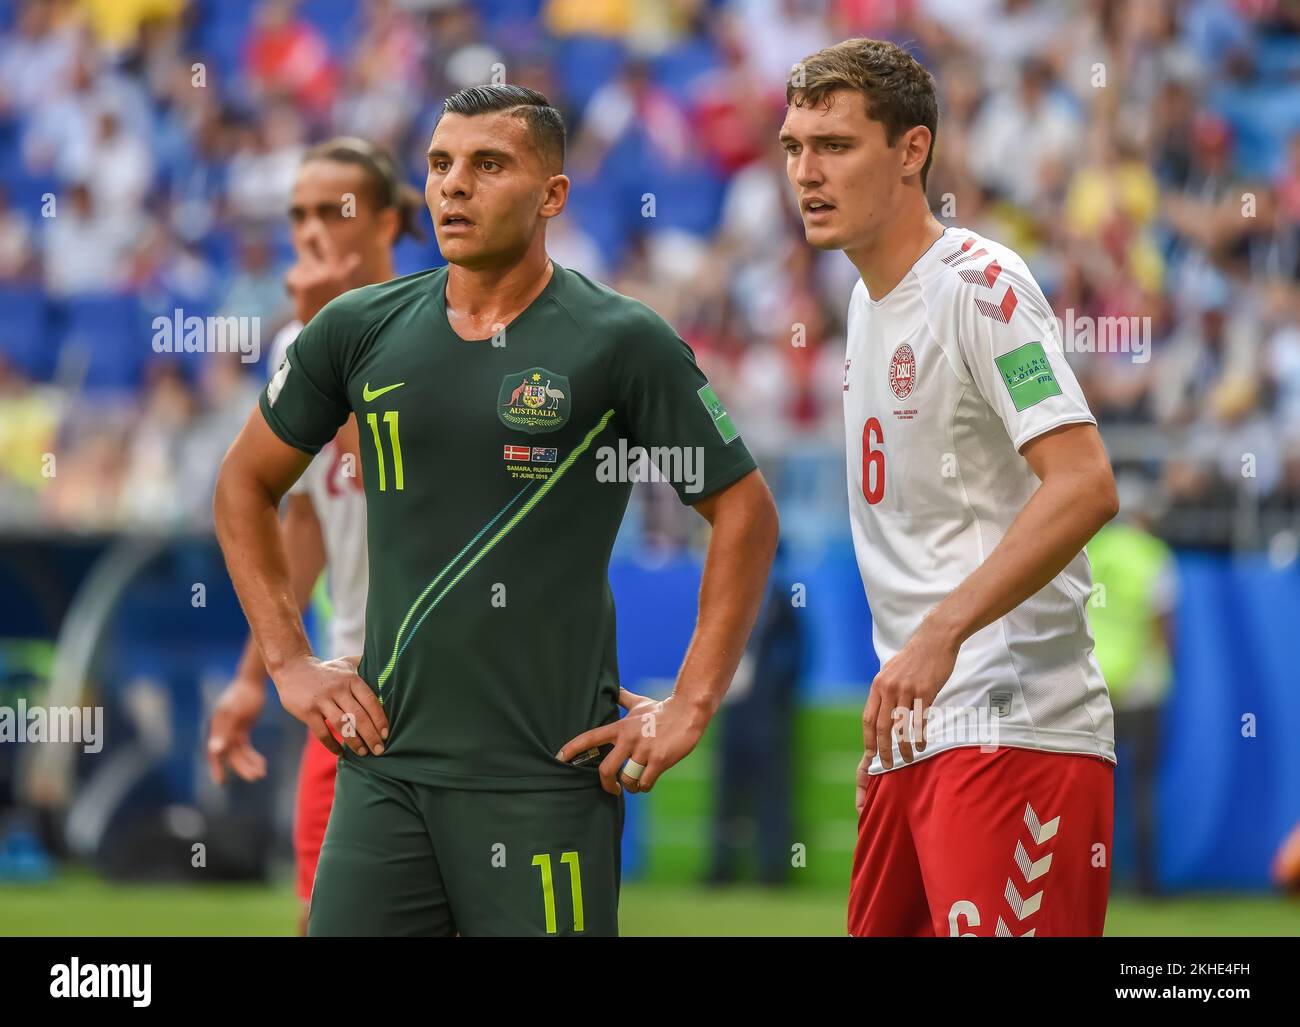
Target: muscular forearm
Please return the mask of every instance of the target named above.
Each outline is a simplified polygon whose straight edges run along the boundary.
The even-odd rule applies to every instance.
[[[1114,515],[1113,485],[1097,476],[1081,474],[1053,477],[1044,481],[1009,527],[1008,532],[983,563],[927,616],[921,628],[955,649],[978,630],[1010,612],[1045,586],[1065,568],[1103,524]]]
[[[776,546],[779,525],[775,505],[761,476],[756,470],[695,504],[695,509],[713,526],[701,587],[697,625],[671,697],[659,703],[622,689],[619,702],[629,713],[620,720],[593,728],[569,740],[557,754],[557,759],[567,763],[575,754],[605,745],[612,746],[600,764],[601,785],[609,794],[650,791],[658,777],[692,752],[716,710],[734,674],[760,607]]]
[[[715,514],[700,590],[698,622],[678,678],[674,697],[692,708],[706,724],[716,710],[735,673],[761,605],[776,546],[778,527],[776,511],[760,478],[761,498],[745,503],[728,503]]]
[[[244,681],[260,686],[264,684],[267,672],[255,639],[250,635],[244,645],[235,673],[235,677]]]
[[[310,499],[305,495],[291,494],[281,529],[291,585],[299,611],[306,610],[316,583],[325,567],[326,557],[320,525]],[[237,671],[237,676],[260,684],[264,682],[267,672],[255,639],[251,635],[245,645]]]
[[[297,658],[311,655],[281,535],[276,496],[254,481],[240,475],[226,463],[218,480],[214,503],[216,529],[230,575],[266,668],[274,675],[276,669]]]

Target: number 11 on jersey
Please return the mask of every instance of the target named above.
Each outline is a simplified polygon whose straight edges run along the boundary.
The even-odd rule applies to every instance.
[[[398,431],[398,411],[391,410],[384,413],[383,418],[389,429],[389,435],[393,457],[394,475],[394,489],[398,491],[404,490],[404,480],[402,456]],[[372,411],[367,414],[367,421],[370,426],[376,449],[378,490],[382,492],[387,490],[386,462],[378,424],[378,414]]]

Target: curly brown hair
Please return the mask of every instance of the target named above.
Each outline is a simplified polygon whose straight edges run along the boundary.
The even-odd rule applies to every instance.
[[[794,65],[787,83],[786,102],[800,107],[826,102],[833,91],[844,89],[857,91],[865,97],[868,117],[883,124],[888,145],[893,146],[902,133],[918,125],[924,125],[931,132],[931,147],[920,173],[921,184],[924,191],[933,155],[939,115],[935,83],[931,74],[904,49],[891,42],[866,38],[852,38],[816,52]]]

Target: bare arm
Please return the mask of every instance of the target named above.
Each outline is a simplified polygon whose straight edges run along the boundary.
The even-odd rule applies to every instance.
[[[755,470],[728,488],[700,501],[693,508],[713,526],[701,581],[697,623],[674,689],[675,700],[693,709],[705,724],[714,715],[734,676],[761,605],[776,548],[779,526],[775,504],[762,476]]]
[[[1070,424],[1041,435],[1027,442],[1021,452],[1042,483],[984,563],[926,617],[939,637],[955,648],[977,631],[1010,612],[1049,583],[1082,550],[1089,539],[1119,511],[1114,478],[1099,432],[1090,424]]]
[[[214,520],[227,567],[259,648],[265,656],[265,666],[271,673],[295,659],[311,655],[290,573],[278,515],[279,501],[309,464],[311,456],[287,445],[272,433],[258,410],[254,410],[223,460],[214,495]]]
[[[266,671],[254,637],[249,635],[234,677],[222,692],[214,706],[210,723],[207,753],[210,774],[214,783],[223,784],[227,765],[243,780],[254,781],[266,775],[266,760],[252,744],[252,730],[264,707]],[[325,552],[320,524],[309,496],[290,494],[281,528],[293,592],[299,609],[305,609],[316,581],[325,565]]]
[[[659,703],[623,690],[619,701],[630,713],[619,721],[586,732],[568,742],[556,756],[564,763],[587,749],[613,742],[614,748],[599,766],[604,790],[617,794],[623,786],[634,792],[650,791],[659,775],[691,752],[717,709],[733,677],[760,608],[775,551],[779,529],[777,510],[761,473],[754,470],[731,485],[695,504],[695,509],[713,525],[701,583],[697,623],[671,697]],[[638,780],[620,773],[629,758],[645,768]]]
[[[921,721],[913,727],[919,738],[917,749],[923,749],[924,712],[952,673],[961,644],[975,632],[1010,612],[1049,583],[1080,551],[1097,530],[1119,510],[1111,466],[1096,426],[1081,423],[1062,426],[1028,441],[1021,450],[1041,483],[989,556],[962,584],[932,609],[903,648],[876,676],[864,714],[864,760],[859,771],[858,805],[861,809],[865,771],[877,751],[885,767],[892,767],[891,729],[897,718],[894,711],[920,709]],[[899,739],[900,753],[906,763],[913,757],[911,742],[904,733]]]
[[[307,609],[315,584],[325,567],[326,557],[321,526],[311,499],[305,495],[291,494],[288,498],[281,530],[291,588],[297,608],[301,611]],[[250,635],[237,670],[237,677],[263,685],[267,672],[254,638]]]
[[[355,663],[347,659],[323,663],[314,658],[305,632],[277,517],[278,501],[310,462],[310,456],[282,442],[267,426],[259,410],[254,410],[223,461],[214,498],[215,522],[228,569],[254,637],[287,711],[304,722],[330,751],[341,752],[331,730],[359,755],[382,753],[389,724],[372,690],[355,673]]]

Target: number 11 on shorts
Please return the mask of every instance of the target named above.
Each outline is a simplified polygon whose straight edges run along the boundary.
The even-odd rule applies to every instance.
[[[547,935],[557,933],[556,911],[551,857],[549,852],[533,855],[532,864],[540,868]],[[561,852],[560,863],[568,865],[569,870],[574,922],[573,930],[578,933],[584,931],[584,923],[579,854],[575,851]]]

